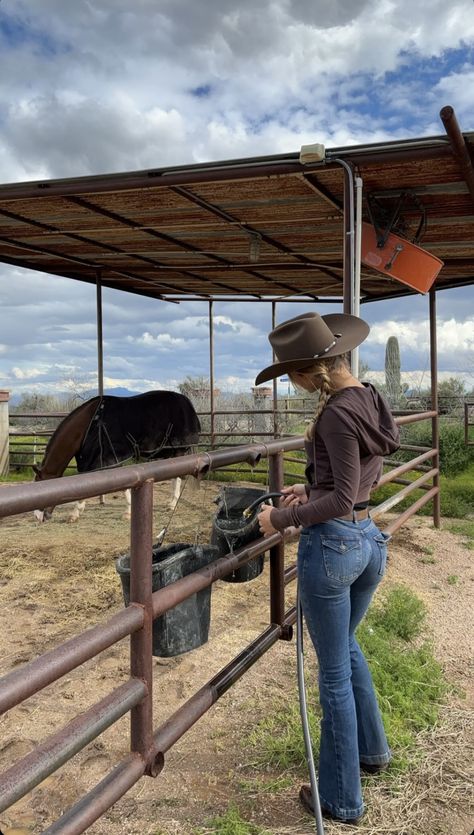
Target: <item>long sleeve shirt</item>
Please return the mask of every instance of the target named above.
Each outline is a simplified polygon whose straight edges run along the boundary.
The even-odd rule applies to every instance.
[[[365,384],[361,387],[352,386],[340,390],[330,398],[316,425],[313,440],[305,444],[307,459],[306,469],[308,502],[282,509],[274,508],[270,515],[271,524],[280,532],[290,525],[306,527],[348,514],[356,504],[367,503],[371,491],[377,484],[382,471],[383,456],[394,452],[399,447],[399,432],[386,402],[371,384]]]

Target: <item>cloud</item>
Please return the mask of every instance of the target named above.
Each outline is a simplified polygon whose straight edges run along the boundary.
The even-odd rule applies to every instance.
[[[432,0],[429,5],[405,0],[334,0],[330,4],[321,0],[224,0],[134,0],[88,0],[66,4],[61,0],[2,0],[0,16],[0,50],[4,83],[0,88],[0,182],[129,170],[292,151],[317,140],[330,147],[445,132],[437,115],[442,104],[453,103],[464,130],[473,129],[474,79],[474,20],[472,0]],[[0,385],[19,389],[96,385],[97,376],[95,287],[0,265],[1,336]],[[209,374],[208,306],[199,303],[165,304],[104,289],[104,371],[106,379],[136,390],[175,386],[186,376]],[[214,304],[215,373],[220,385],[250,390],[256,371],[272,359],[267,334],[271,327],[271,311],[265,304]],[[383,369],[385,340],[392,331],[399,335],[404,364],[413,369],[426,367],[428,361],[427,300],[419,297],[362,306],[373,330],[360,352],[374,369]],[[472,349],[469,332],[473,322],[466,315],[472,288],[438,294],[440,368],[468,367]],[[277,304],[278,322],[304,311],[308,305]],[[321,313],[340,309],[328,304]]]
[[[177,347],[181,347],[185,345],[185,340],[180,338],[174,338],[169,334],[161,333],[154,336],[148,332],[146,332],[141,336],[136,338],[134,337],[128,337],[128,341],[133,343],[140,344],[150,347],[156,348],[163,351],[170,351]]]
[[[372,327],[370,334],[370,341],[385,345],[389,336],[395,335],[398,339],[400,345],[415,351],[428,351],[430,343],[429,322],[425,320],[413,320],[399,321],[387,320]],[[474,350],[474,316],[471,316],[462,321],[451,318],[437,323],[437,335],[438,353],[443,354],[455,354]]]
[[[13,367],[11,370],[11,374],[15,379],[20,380],[29,380],[34,379],[47,373],[46,371],[40,368],[34,367],[23,369],[19,367]]]

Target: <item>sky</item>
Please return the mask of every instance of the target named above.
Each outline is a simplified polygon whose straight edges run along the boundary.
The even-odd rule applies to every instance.
[[[0,183],[104,173],[298,151],[302,145],[320,141],[327,147],[445,134],[438,114],[443,105],[452,104],[463,131],[474,130],[474,0],[331,0],[136,0],[132,3],[121,0],[0,0]],[[94,286],[0,265],[0,387],[17,396],[25,392],[52,393],[97,387],[97,357]],[[106,289],[103,293],[104,379],[107,388],[124,387],[134,391],[175,387],[186,378],[209,375],[208,311],[205,303],[168,304]],[[215,302],[214,309],[215,384],[224,392],[250,391],[257,372],[271,361],[267,334],[271,327],[270,304]],[[391,334],[399,338],[402,368],[414,386],[429,384],[428,300],[423,296],[362,306],[361,315],[372,326],[370,336],[361,348],[361,360],[370,367],[373,379],[383,379],[385,343]],[[470,390],[474,385],[474,291],[472,287],[438,293],[438,341],[440,377],[462,376]],[[308,304],[277,304],[278,322],[308,310]],[[341,307],[323,305],[319,313],[338,311]]]

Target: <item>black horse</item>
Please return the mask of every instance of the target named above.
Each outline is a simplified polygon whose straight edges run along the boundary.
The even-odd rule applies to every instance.
[[[75,456],[78,472],[83,473],[131,462],[148,461],[188,454],[198,442],[201,429],[199,419],[191,402],[185,395],[171,391],[157,390],[130,397],[119,397],[107,395],[94,397],[75,409],[61,422],[48,442],[42,464],[34,469],[37,481],[61,477],[69,463]],[[174,479],[171,507],[175,507],[179,497],[180,479]],[[50,517],[53,509],[49,508],[44,511],[35,511],[36,518],[41,522]],[[75,522],[84,508],[86,502],[79,502],[70,520]],[[127,499],[130,503],[130,494],[128,490]]]

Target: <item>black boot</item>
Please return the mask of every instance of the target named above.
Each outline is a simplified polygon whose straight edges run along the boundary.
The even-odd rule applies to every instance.
[[[301,787],[299,794],[299,799],[306,811],[314,817],[315,813],[311,789],[309,785],[306,784]],[[362,819],[362,815],[355,818],[345,819],[340,818],[334,815],[328,810],[321,806],[322,817],[355,826],[357,826]]]
[[[360,769],[362,773],[373,775],[378,774],[388,769],[390,763],[376,764],[369,764],[360,762]]]

